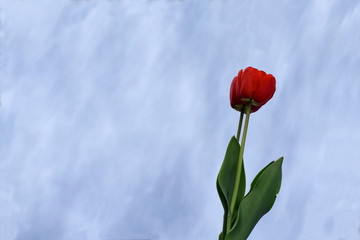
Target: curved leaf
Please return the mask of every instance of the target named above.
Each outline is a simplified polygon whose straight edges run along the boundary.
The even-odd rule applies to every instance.
[[[224,240],[224,236],[222,231],[219,235],[219,240]]]
[[[227,218],[228,208],[226,199],[219,185],[219,178],[218,176],[216,183],[217,190],[221,201],[224,209],[223,224],[222,232],[221,232],[219,236],[219,240],[224,240],[224,232],[226,232],[227,220]]]
[[[226,228],[227,220],[227,216],[231,201],[233,193],[236,176],[237,166],[238,168],[238,162],[240,150],[240,146],[238,142],[235,137],[232,137],[227,148],[224,160],[223,162],[217,178],[217,190],[222,203],[224,209],[224,213],[223,232],[225,232]],[[236,202],[233,217],[234,215],[233,221],[237,215],[236,211],[240,203],[244,196],[246,183],[245,176],[244,165],[242,165],[242,171],[240,183],[236,200]],[[220,237],[224,237],[224,233],[218,237],[221,239]]]
[[[246,240],[257,223],[261,218],[264,215],[271,209],[275,201],[277,195],[280,189],[282,176],[282,167],[283,157],[282,157],[276,161],[272,162],[259,172],[252,182],[250,191],[246,196],[240,203],[240,209],[238,213],[238,216],[234,225],[230,232],[226,235],[225,240]]]

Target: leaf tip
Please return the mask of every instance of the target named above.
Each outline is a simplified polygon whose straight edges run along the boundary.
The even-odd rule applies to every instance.
[[[278,162],[282,165],[284,157],[283,156],[281,157],[277,160],[274,162]]]

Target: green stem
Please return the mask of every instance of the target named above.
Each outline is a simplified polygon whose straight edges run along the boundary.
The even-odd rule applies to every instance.
[[[231,227],[231,223],[232,215],[229,209],[227,217],[227,220],[226,225],[227,223],[226,230],[226,234],[230,232]]]
[[[236,138],[239,142],[240,140],[240,134],[242,126],[243,119],[244,113],[245,112],[241,111],[239,122],[238,127]]]
[[[235,183],[233,193],[227,218],[227,233],[229,232],[231,228],[232,216],[234,212],[235,205],[239,187],[241,176],[243,161],[243,159],[245,144],[247,132],[249,121],[251,109],[252,104],[250,103],[246,106],[245,111],[246,116],[244,128],[242,139],[240,147],[240,151],[237,170]]]

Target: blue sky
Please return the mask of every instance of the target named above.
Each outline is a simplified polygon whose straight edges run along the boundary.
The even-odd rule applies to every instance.
[[[1,32],[0,185],[0,240],[57,239],[65,240],[146,239],[177,240],[217,239],[222,223],[222,208],[216,192],[215,181],[229,140],[236,130],[239,115],[229,105],[229,85],[239,69],[252,66],[273,74],[277,80],[277,90],[273,98],[262,108],[251,116],[248,138],[244,158],[249,182],[261,168],[271,161],[284,156],[283,185],[274,207],[258,224],[248,239],[307,240],[351,240],[360,238],[360,128],[358,123],[360,116],[360,51],[360,2],[339,0],[288,1],[182,0],[54,0],[2,0],[0,6]]]

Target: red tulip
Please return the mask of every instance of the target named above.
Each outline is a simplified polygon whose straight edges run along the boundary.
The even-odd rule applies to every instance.
[[[239,111],[243,111],[245,107],[250,102],[252,103],[251,112],[254,112],[261,108],[264,104],[270,100],[274,94],[276,87],[276,81],[273,75],[267,74],[263,71],[259,71],[259,70],[252,67],[248,67],[243,70],[241,69],[238,74],[232,81],[230,89],[230,103],[233,108]]]

